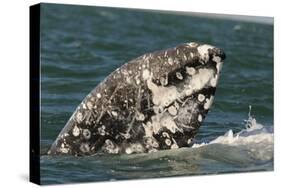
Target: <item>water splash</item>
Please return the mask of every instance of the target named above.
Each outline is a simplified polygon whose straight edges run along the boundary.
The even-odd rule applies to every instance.
[[[250,105],[249,108],[248,119],[243,121],[245,121],[245,129],[243,129],[235,135],[231,129],[227,131],[224,135],[220,136],[213,140],[208,143],[193,144],[192,148],[196,148],[207,147],[210,145],[217,144],[238,147],[246,151],[254,158],[260,160],[269,160],[273,159],[273,142],[274,138],[273,131],[270,129],[257,122],[255,118],[251,115],[251,111],[252,107]]]
[[[251,116],[251,111],[252,107],[250,104],[249,106],[248,119],[243,121],[245,122],[245,124],[246,130],[249,131],[257,129],[262,129],[263,127],[261,124],[257,123],[255,118],[253,118],[252,114]]]

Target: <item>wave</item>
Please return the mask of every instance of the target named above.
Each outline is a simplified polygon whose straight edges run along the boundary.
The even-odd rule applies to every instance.
[[[243,129],[235,135],[231,129],[227,131],[224,135],[218,137],[211,141],[207,143],[203,142],[204,143],[198,143],[193,145],[192,148],[210,147],[211,145],[218,144],[229,146],[239,147],[241,149],[245,150],[253,158],[257,160],[272,160],[273,158],[274,142],[274,138],[273,127],[267,127],[257,122],[255,118],[251,114],[251,106],[249,106],[249,111],[248,118],[245,122],[245,129]]]

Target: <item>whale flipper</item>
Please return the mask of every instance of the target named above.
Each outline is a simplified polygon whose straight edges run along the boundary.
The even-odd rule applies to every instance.
[[[98,152],[115,153],[139,153],[190,146],[213,101],[219,75],[225,56],[224,52],[220,49],[206,44],[186,43],[170,49],[146,54],[135,59],[125,64],[113,72],[100,83],[82,102],[77,108],[51,147],[48,153],[53,154],[90,155]]]

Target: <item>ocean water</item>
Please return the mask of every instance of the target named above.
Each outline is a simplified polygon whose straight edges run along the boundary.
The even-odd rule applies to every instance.
[[[273,171],[273,25],[266,22],[257,22],[258,18],[252,22],[240,20],[218,19],[207,17],[124,9],[119,9],[96,7],[43,4],[41,14],[41,156],[41,183],[46,184],[133,179],[153,178],[175,176],[197,175],[255,171]],[[84,157],[64,156],[49,156],[45,154],[76,108],[87,94],[101,81],[114,70],[123,64],[145,53],[168,48],[183,43],[192,41],[211,44],[221,48],[225,51],[227,57],[222,70],[213,105],[201,127],[192,148],[183,148],[146,154],[118,155],[97,155]],[[249,106],[252,107],[249,115]]]

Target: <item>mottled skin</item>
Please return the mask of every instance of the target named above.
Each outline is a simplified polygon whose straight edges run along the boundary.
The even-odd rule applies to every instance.
[[[208,111],[215,93],[219,70],[221,66],[216,65],[225,58],[223,51],[215,47],[193,43],[179,45],[174,48],[162,51],[146,54],[133,60],[114,71],[87,96],[77,108],[52,146],[48,153],[55,154],[90,155],[98,152],[115,153],[134,153],[149,152],[166,149],[190,146],[192,143],[192,139],[196,134]],[[201,69],[208,73],[200,72]]]

